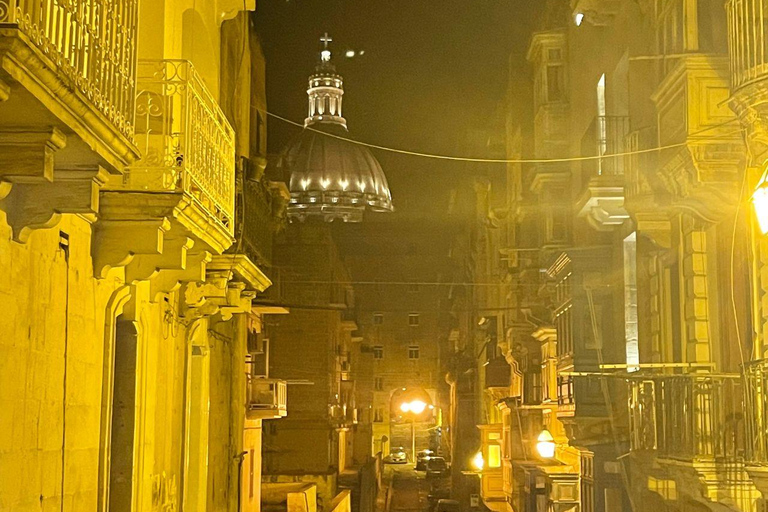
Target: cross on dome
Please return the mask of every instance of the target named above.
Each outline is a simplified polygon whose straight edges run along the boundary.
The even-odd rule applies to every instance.
[[[323,49],[321,52],[321,60],[324,62],[329,62],[331,57],[331,53],[328,48],[328,44],[333,41],[327,32],[319,39],[323,44]]]

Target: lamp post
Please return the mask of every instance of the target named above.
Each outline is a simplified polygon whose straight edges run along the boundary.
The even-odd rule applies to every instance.
[[[417,416],[424,412],[428,404],[420,400],[414,400],[410,402],[403,402],[400,406],[400,410],[406,414],[410,413],[411,421],[411,454],[413,462],[416,463],[415,440],[415,420]]]

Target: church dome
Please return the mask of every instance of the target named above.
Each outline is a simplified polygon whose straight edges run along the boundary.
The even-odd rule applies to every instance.
[[[368,148],[334,137],[320,133],[320,131],[348,138],[346,130],[336,125],[314,125],[318,131],[306,129],[284,152],[283,164],[290,170],[290,193],[289,216],[303,220],[307,215],[317,215],[329,220],[339,219],[350,222],[360,221],[366,209],[377,212],[387,212],[393,209],[390,191],[384,174],[380,165]]]
[[[321,39],[325,46],[315,73],[309,79],[308,97],[309,101],[309,111],[304,130],[284,151],[281,166],[290,173],[289,188],[291,197],[287,210],[288,219],[304,220],[309,217],[318,217],[328,221],[339,219],[345,222],[360,222],[365,211],[388,212],[393,210],[391,195],[386,178],[380,165],[368,148],[345,139],[349,139],[346,123],[341,111],[343,90],[343,81],[330,62],[330,52],[327,47],[330,38],[326,35]]]

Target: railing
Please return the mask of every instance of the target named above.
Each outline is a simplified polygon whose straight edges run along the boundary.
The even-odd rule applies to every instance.
[[[243,188],[244,193],[240,207],[243,213],[241,217],[242,221],[240,228],[242,232],[242,249],[256,265],[270,265],[272,258],[273,236],[275,224],[272,215],[272,198],[270,192],[262,181],[244,180]]]
[[[766,59],[768,52],[768,42],[766,38],[766,30],[768,26],[768,0],[729,0],[726,6],[728,22],[728,32],[731,69],[731,85],[734,90],[752,81],[765,77],[768,73],[768,63]]]
[[[625,155],[624,160],[624,167],[626,175],[625,185],[625,189],[627,197],[632,197],[640,195],[650,191],[647,178],[645,173],[649,170],[654,170],[657,164],[658,152],[652,151],[642,153],[638,153],[638,151],[657,147],[658,145],[655,128],[648,127],[638,130],[632,131],[627,135],[625,145],[625,151],[630,154]]]
[[[220,107],[210,93],[190,62],[182,60],[163,60],[159,61],[140,61],[138,68],[138,92],[136,102],[136,141],[142,153],[142,159],[130,168],[128,186],[135,189],[183,191],[210,213],[215,220],[230,233],[234,234],[235,184],[235,134]]]
[[[768,463],[768,360],[752,361],[744,366],[744,377],[745,385],[744,390],[746,431],[747,437],[746,446],[747,450],[746,455],[748,461],[763,464]]]
[[[138,0],[0,0],[0,27],[17,26],[51,62],[69,83],[71,88],[80,93],[125,136],[132,140],[134,129],[134,115]]]
[[[630,444],[632,450],[657,450],[659,457],[686,460],[705,458],[736,460],[744,457],[744,432],[741,379],[735,374],[721,375],[690,374],[641,377],[629,379],[629,398]]]
[[[285,381],[274,379],[252,378],[248,380],[248,399],[249,397],[248,409],[255,411],[264,411],[273,412],[277,415],[281,416],[285,416],[287,412],[287,385]]]
[[[610,156],[626,152],[626,137],[629,131],[630,122],[628,116],[596,116],[593,120],[582,139],[582,155],[587,156],[597,156],[601,158],[584,161],[582,167],[587,176],[614,175],[620,175],[624,173],[624,156]]]

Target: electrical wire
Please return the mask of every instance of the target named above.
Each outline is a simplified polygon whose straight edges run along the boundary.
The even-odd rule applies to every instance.
[[[356,140],[323,131],[286,118],[252,104],[253,108],[269,116],[294,126],[333,138],[354,144],[383,151],[411,156],[461,162],[502,164],[517,163],[521,164],[581,162],[642,154],[688,146],[691,142],[687,140],[682,142],[664,145],[652,148],[598,155],[555,158],[543,159],[539,158],[527,159],[506,159],[484,158],[464,157],[414,151],[390,147]],[[690,137],[733,123],[739,123],[735,118],[727,121],[701,129],[688,135]],[[742,132],[739,130],[724,135],[730,135]],[[724,134],[719,134],[716,138],[721,138]]]

